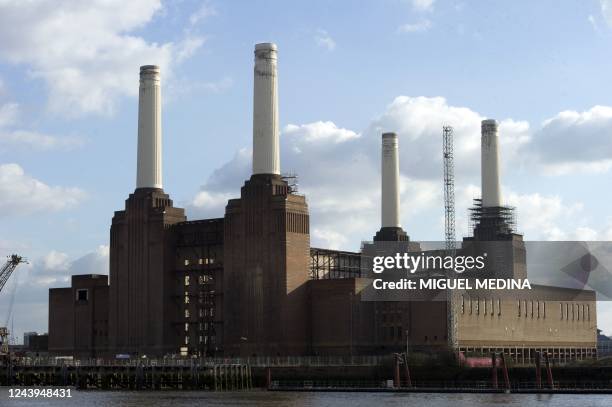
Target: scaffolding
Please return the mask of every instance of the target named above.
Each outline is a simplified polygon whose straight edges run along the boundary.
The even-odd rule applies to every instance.
[[[516,211],[514,207],[508,206],[483,207],[481,198],[476,198],[473,205],[469,210],[469,230],[473,233],[473,237],[483,240],[497,240],[498,235],[508,235],[516,232],[517,228]]]
[[[288,185],[290,193],[294,194],[298,194],[299,190],[299,183],[298,176],[296,173],[292,172],[282,173],[281,177]]]
[[[361,253],[340,251],[316,248],[310,248],[310,271],[311,279],[317,280],[320,279],[339,279],[361,277]]]

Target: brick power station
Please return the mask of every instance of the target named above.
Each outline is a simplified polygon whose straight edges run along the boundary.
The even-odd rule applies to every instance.
[[[153,65],[140,68],[137,175],[136,189],[113,216],[110,233],[110,275],[74,275],[71,287],[49,289],[49,352],[78,357],[113,357],[119,354],[154,357],[169,355],[200,356],[355,355],[391,353],[405,349],[407,340],[413,349],[432,351],[447,348],[449,335],[448,312],[454,312],[456,350],[486,354],[499,350],[516,360],[532,359],[537,351],[545,351],[558,361],[596,357],[596,305],[594,292],[536,285],[522,300],[494,294],[476,298],[456,294],[451,301],[363,301],[362,296],[373,280],[362,275],[360,253],[314,248],[310,247],[308,206],[306,200],[280,172],[278,99],[277,94],[277,46],[268,42],[255,45],[253,141],[253,171],[237,198],[228,200],[224,218],[187,220],[183,209],[174,207],[162,184],[160,68]],[[506,278],[524,278],[526,274],[525,246],[521,235],[514,233],[506,208],[501,205],[497,124],[493,119],[482,122],[482,196],[474,216],[473,237],[465,238],[462,250],[467,251],[482,241],[505,242],[503,261],[493,275]],[[382,134],[382,195],[381,226],[373,240],[380,242],[410,242],[409,237],[400,225],[398,137],[392,133]]]

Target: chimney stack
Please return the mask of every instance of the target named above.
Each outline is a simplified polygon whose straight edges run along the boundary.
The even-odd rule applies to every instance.
[[[153,188],[162,189],[162,152],[161,103],[161,95],[160,70],[158,66],[152,65],[140,66],[139,107],[138,128],[137,173],[137,188]]]
[[[279,139],[278,101],[277,82],[277,46],[273,43],[261,43],[255,45],[254,84],[253,129],[253,174],[280,174]]]
[[[400,228],[399,209],[400,202],[399,195],[399,168],[398,145],[398,136],[394,133],[383,133],[382,138],[381,181],[382,185],[381,208],[381,227],[384,228],[390,227],[395,228]]]
[[[499,207],[501,204],[500,189],[499,156],[498,143],[499,139],[497,130],[499,124],[494,120],[491,119],[487,120],[483,120],[481,124],[481,169],[482,207]]]

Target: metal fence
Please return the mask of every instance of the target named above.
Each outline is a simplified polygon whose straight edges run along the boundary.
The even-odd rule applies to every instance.
[[[310,356],[300,357],[296,356],[276,357],[217,358],[173,358],[151,359],[146,358],[116,359],[79,359],[44,357],[25,357],[13,359],[14,363],[23,366],[60,366],[64,365],[71,366],[160,366],[177,367],[231,365],[248,365],[252,367],[306,367],[329,366],[376,366],[393,361],[393,357],[388,355],[374,356]]]

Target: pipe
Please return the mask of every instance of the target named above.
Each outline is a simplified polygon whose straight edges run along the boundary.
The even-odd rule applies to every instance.
[[[481,124],[481,173],[482,207],[497,207],[501,206],[500,186],[499,157],[498,140],[498,123],[494,120],[483,120]]]
[[[491,354],[492,370],[492,385],[493,389],[498,389],[498,379],[497,362],[497,358],[495,353],[494,352]]]
[[[503,373],[505,387],[508,391],[511,388],[510,383],[507,365],[505,355],[504,353],[500,353],[500,361]]]
[[[548,385],[550,389],[554,389],[554,384],[550,362],[548,352],[545,352],[544,355],[545,364],[547,373],[547,377]]]
[[[536,368],[536,385],[538,389],[542,389],[541,370],[541,357],[540,352],[536,352],[536,358],[535,362]]]
[[[394,133],[384,133],[382,136],[381,176],[381,225],[383,228],[388,227],[400,227],[399,212],[400,201],[399,194],[399,168],[398,145],[398,136]]]
[[[139,106],[138,125],[137,175],[136,188],[162,188],[162,138],[161,115],[161,96],[160,67],[153,65],[140,66]]]
[[[412,387],[412,384],[410,372],[408,361],[408,354],[406,353],[404,357],[405,366],[406,382],[407,387]]]
[[[401,384],[400,377],[400,367],[399,354],[395,354],[395,362],[394,381],[394,385],[395,389],[400,388]]]
[[[279,131],[277,76],[277,46],[272,43],[261,43],[255,45],[254,86],[253,127],[253,174],[280,174]]]

